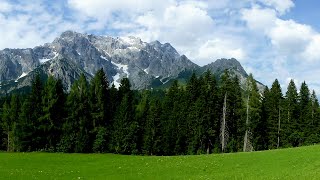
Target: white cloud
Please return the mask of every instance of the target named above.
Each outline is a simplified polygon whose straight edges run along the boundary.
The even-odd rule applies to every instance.
[[[273,7],[277,12],[281,15],[287,12],[292,8],[294,7],[294,4],[292,0],[256,0],[259,2],[263,3],[265,5]]]
[[[136,1],[128,0],[92,0],[88,1],[68,0],[69,7],[75,10],[82,15],[84,20],[92,21],[94,22],[89,23],[89,27],[88,30],[102,30],[106,27],[111,23],[111,24],[115,21],[131,22],[134,18],[140,14],[144,14],[145,12],[152,11],[152,12],[161,11],[165,7],[175,2],[174,0],[152,0],[154,1],[146,0],[134,0]]]
[[[246,21],[248,27],[252,30],[257,32],[258,33],[268,33],[273,26],[274,28],[276,21],[277,17],[276,16],[276,12],[272,9],[264,9],[258,6],[256,6],[250,9],[244,9],[241,11],[242,17],[243,20]]]
[[[212,40],[208,40],[204,45],[199,48],[199,51],[197,55],[197,59],[201,60],[199,61],[204,61],[210,57],[211,61],[222,58],[235,58],[239,60],[243,60],[245,57],[246,56],[244,51],[241,48],[237,47],[232,47],[234,46],[232,42],[230,42],[220,39],[216,39]]]
[[[267,35],[271,38],[271,43],[277,48],[280,54],[289,56],[292,55],[299,55],[300,52],[304,51],[306,47],[310,42],[314,33],[311,27],[301,24],[297,23],[292,20],[286,20],[288,21],[277,19],[276,24],[271,30],[269,34]]]
[[[64,20],[62,14],[58,12],[53,13],[49,12],[47,8],[43,2],[39,0],[33,0],[28,3],[19,1],[15,4],[12,2],[7,2],[7,6],[12,8],[6,10],[5,15],[0,10],[0,35],[2,38],[0,42],[0,49],[7,48],[29,48],[49,42],[50,42],[62,32],[68,29],[81,30],[81,29],[76,23]]]
[[[246,9],[242,10],[242,19],[246,22],[249,29],[255,33],[268,38],[270,42],[275,53],[282,57],[287,57],[287,60],[301,60],[301,58],[308,60],[320,60],[320,56],[318,44],[319,44],[319,36],[320,34],[311,27],[307,25],[298,23],[293,20],[283,20],[276,16],[275,10],[258,7],[254,7],[250,9]]]
[[[311,42],[310,41],[305,49],[305,50],[302,54],[302,58],[308,61],[320,61],[320,34],[316,34],[318,35],[313,36]]]
[[[0,1],[0,13],[4,13],[9,12],[13,9],[13,5],[5,1]]]

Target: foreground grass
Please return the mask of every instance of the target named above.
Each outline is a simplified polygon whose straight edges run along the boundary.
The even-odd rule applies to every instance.
[[[247,179],[320,179],[320,145],[313,146],[260,152],[225,154],[190,156],[156,157],[158,156],[130,156],[107,154],[86,154],[30,153],[0,153],[0,179]]]

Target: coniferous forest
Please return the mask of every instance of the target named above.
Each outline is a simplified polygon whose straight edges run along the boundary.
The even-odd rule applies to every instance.
[[[269,90],[268,86],[263,92],[259,92],[255,81],[251,74],[248,78],[245,86],[241,88],[237,77],[229,74],[227,70],[219,79],[208,71],[198,78],[194,73],[185,85],[179,85],[176,80],[167,90],[151,90],[133,91],[127,78],[122,79],[121,84],[118,89],[110,85],[103,70],[99,70],[89,83],[83,74],[72,86],[70,92],[65,92],[61,81],[50,77],[43,83],[39,76],[34,76],[30,93],[11,94],[1,99],[0,150],[7,151],[27,152],[33,151],[89,153],[93,152],[108,153],[153,155],[179,155],[247,151],[252,151],[309,145],[320,142],[320,117],[319,104],[315,92],[310,90],[305,82],[298,88],[292,80],[287,87],[287,92],[283,94],[279,83],[276,79]]]

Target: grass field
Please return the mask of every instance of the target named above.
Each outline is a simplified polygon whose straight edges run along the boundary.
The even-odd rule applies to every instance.
[[[130,156],[107,154],[77,154],[31,153],[0,153],[0,179],[247,179],[320,179],[320,145],[315,146],[259,152],[208,155],[188,156],[156,157],[158,156]]]

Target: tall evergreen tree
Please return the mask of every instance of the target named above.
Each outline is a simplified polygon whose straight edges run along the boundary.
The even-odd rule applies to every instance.
[[[251,73],[247,79],[247,81],[244,96],[246,106],[245,121],[245,125],[246,129],[244,137],[244,145],[243,150],[246,151],[251,151],[255,148],[256,148],[257,144],[260,134],[258,127],[258,125],[261,120],[261,96],[257,87],[256,81],[254,79]]]
[[[137,153],[137,134],[138,124],[135,120],[135,113],[133,105],[133,94],[129,80],[126,78],[121,79],[121,84],[119,88],[119,97],[121,98],[121,102],[114,119],[113,127],[112,144],[112,150],[117,153],[128,154]]]
[[[300,91],[299,94],[299,109],[300,111],[299,116],[300,114],[299,123],[300,133],[301,137],[300,137],[302,142],[300,143],[304,144],[306,140],[308,135],[310,135],[309,132],[309,128],[308,126],[311,121],[310,101],[310,92],[308,86],[304,81],[301,85]]]
[[[65,96],[63,90],[63,86],[61,80],[55,80],[53,76],[49,76],[44,87],[44,92],[42,98],[42,103],[43,115],[39,118],[40,128],[40,133],[42,134],[42,138],[41,142],[43,142],[42,149],[46,149],[51,151],[55,151],[55,149],[61,137],[61,132],[64,115],[64,110]]]
[[[241,111],[242,107],[242,100],[241,89],[239,84],[239,80],[237,76],[232,77],[232,75],[226,70],[221,78],[220,91],[220,99],[219,103],[221,108],[221,118],[225,117],[226,124],[226,128],[228,131],[229,138],[227,145],[227,151],[231,152],[235,152],[243,148],[243,135],[245,131],[242,125]],[[222,114],[224,108],[225,110],[225,116]],[[224,103],[224,99],[225,101],[227,103]]]
[[[88,88],[88,84],[84,75],[82,73],[79,80],[75,81],[71,88],[71,90],[66,103],[67,104],[68,116],[65,121],[63,127],[64,134],[60,142],[60,151],[69,152],[91,152],[92,148],[92,123],[90,113],[89,99]]]
[[[138,152],[142,152],[144,140],[144,135],[146,132],[146,123],[148,116],[150,103],[149,100],[149,91],[145,90],[140,93],[142,97],[139,100],[139,102],[136,107],[135,113],[136,117],[135,118],[139,126],[138,125],[137,140],[137,148]]]
[[[266,96],[270,99],[266,100],[267,101],[266,105],[268,116],[267,122],[268,132],[268,148],[271,149],[277,148],[279,145],[279,140],[283,137],[280,137],[281,119],[281,113],[282,109],[281,108],[282,94],[280,85],[277,79],[273,82],[273,83],[268,96]]]
[[[107,148],[110,138],[110,133],[108,134],[111,125],[110,122],[110,115],[108,115],[108,107],[107,109],[109,98],[109,83],[103,69],[100,69],[95,75],[90,84],[90,94],[89,92],[90,97],[91,115],[93,124],[92,125],[95,138],[94,145],[94,151],[98,152],[102,152],[107,151],[108,147]]]
[[[33,79],[31,83],[31,92],[25,100],[22,106],[21,111],[18,122],[16,124],[15,136],[18,142],[16,143],[17,151],[27,151],[42,150],[41,144],[43,144],[42,140],[44,136],[41,134],[39,118],[42,116],[42,106],[43,84],[38,73]]]
[[[304,144],[311,144],[318,143],[320,142],[319,125],[319,117],[320,119],[319,112],[319,104],[315,91],[313,90],[311,95],[310,98],[308,114],[309,114],[309,120],[307,123],[307,128],[306,126],[307,131],[306,136],[307,134],[306,143]]]
[[[218,107],[218,92],[217,83],[215,78],[211,73],[209,70],[204,74],[204,80],[202,88],[203,93],[201,94],[201,98],[205,100],[204,113],[203,115],[204,117],[203,127],[205,128],[204,132],[204,136],[203,143],[207,153],[211,153],[213,151],[215,144],[217,149],[218,147],[219,142],[217,138],[218,136],[219,138],[219,126],[220,118],[218,115],[218,111],[221,111]]]
[[[298,111],[298,95],[296,86],[293,80],[291,80],[288,86],[285,98],[284,107],[285,108],[284,113],[284,117],[282,125],[283,129],[282,138],[282,144],[284,147],[288,147],[292,146],[294,147],[298,145],[299,143],[299,132],[297,129],[299,128],[298,119],[299,116]]]
[[[156,99],[152,99],[150,103],[150,107],[148,111],[147,116],[145,127],[144,139],[143,150],[145,154],[153,155],[156,154],[161,154],[161,145],[162,147],[161,140],[161,115],[162,113],[160,101]]]
[[[13,140],[12,139],[11,134],[12,136],[11,129],[12,131],[12,126],[13,122],[11,121],[10,114],[10,107],[9,103],[5,102],[3,105],[2,110],[2,115],[1,119],[2,121],[0,125],[2,126],[2,129],[4,129],[4,133],[6,134],[5,143],[6,149],[8,152],[11,151],[11,144]]]
[[[263,150],[268,149],[268,124],[267,120],[269,119],[269,115],[270,97],[270,91],[268,87],[267,86],[264,90],[262,98],[261,107],[261,112],[260,116],[261,118],[257,125],[255,132],[259,133],[259,135],[257,137],[257,141],[256,150]]]
[[[178,117],[173,113],[178,111],[178,102],[180,101],[179,92],[179,86],[177,81],[174,81],[170,88],[168,90],[165,97],[163,102],[163,106],[162,123],[161,122],[162,130],[162,140],[161,140],[164,145],[163,146],[163,154],[166,155],[170,155],[174,154],[174,150],[176,147],[177,138],[176,140],[177,134],[176,130],[177,125],[177,121],[176,117]]]

